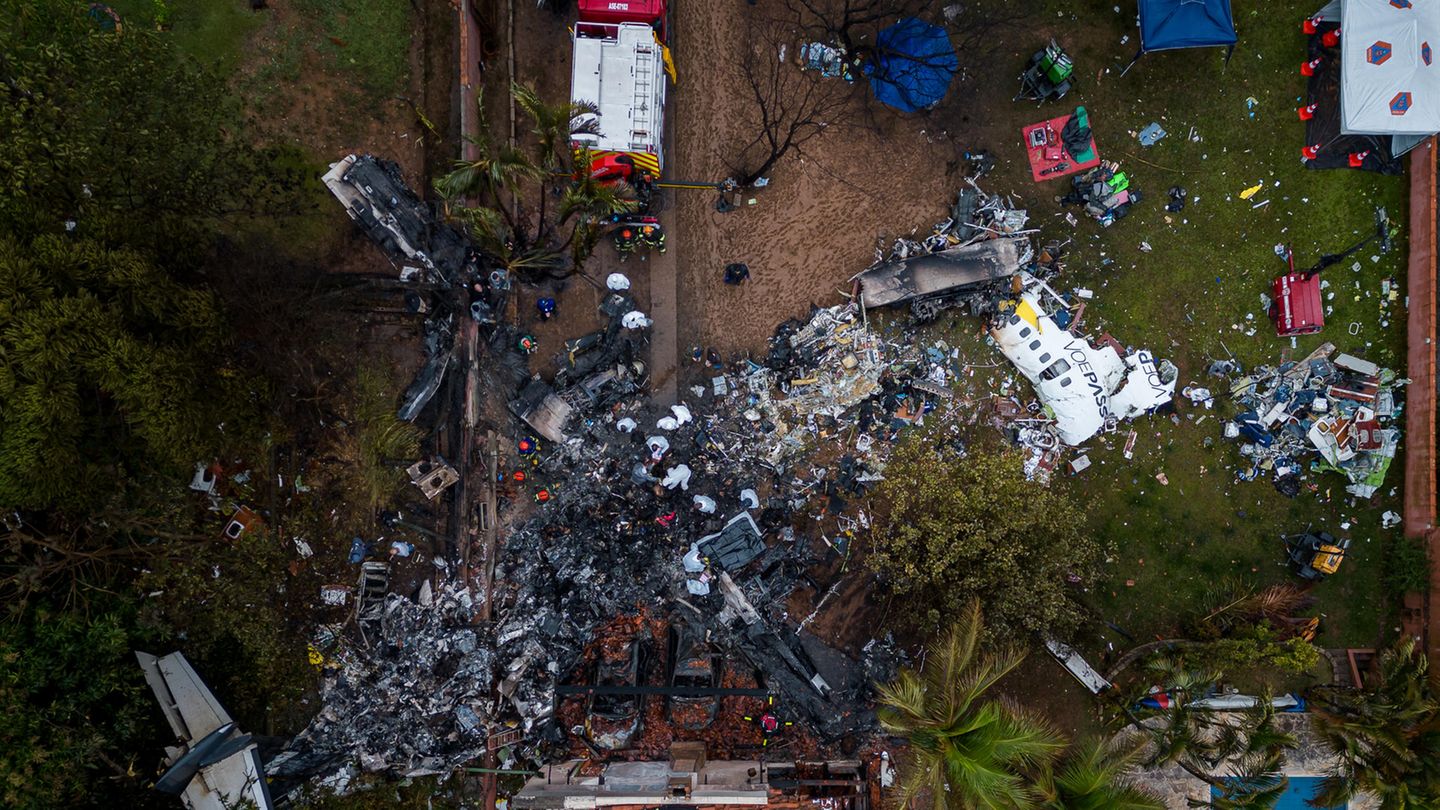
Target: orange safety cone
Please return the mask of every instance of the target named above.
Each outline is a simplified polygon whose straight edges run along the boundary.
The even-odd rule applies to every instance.
[[[1335,28],[1322,35],[1321,40],[1322,44],[1326,47],[1334,47],[1338,45],[1340,40],[1341,32],[1341,28]]]
[[[1318,25],[1324,20],[1320,14],[1315,16],[1307,18],[1302,22],[1302,32],[1307,35],[1313,35],[1318,32]]]
[[[1323,57],[1318,57],[1302,64],[1300,71],[1301,75],[1309,77],[1314,75],[1323,62]]]
[[[1365,151],[1348,153],[1348,165],[1352,168],[1361,168],[1364,161],[1370,153],[1370,149]]]
[[[1306,161],[1316,159],[1321,146],[1320,144],[1314,144],[1312,145],[1304,146],[1301,151],[1302,155],[1302,160]]]
[[[1297,113],[1301,121],[1308,121],[1312,119],[1318,109],[1318,103],[1312,103],[1298,109]]]

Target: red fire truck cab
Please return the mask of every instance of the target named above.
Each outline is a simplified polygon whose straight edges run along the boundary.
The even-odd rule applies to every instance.
[[[651,25],[656,31],[662,44],[668,41],[666,26],[667,9],[666,0],[578,0],[579,18],[577,33],[583,32],[586,23],[617,25],[623,23],[641,23]]]

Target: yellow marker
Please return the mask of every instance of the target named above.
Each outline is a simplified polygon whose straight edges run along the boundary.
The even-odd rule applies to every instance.
[[[1247,200],[1257,193],[1263,186],[1262,182],[1246,189],[1241,192],[1239,196],[1243,200]]]
[[[1021,300],[1014,313],[1035,327],[1037,331],[1042,331],[1039,319],[1039,314],[1027,301]]]

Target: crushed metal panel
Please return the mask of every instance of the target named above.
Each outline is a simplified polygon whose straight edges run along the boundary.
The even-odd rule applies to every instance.
[[[1094,694],[1099,694],[1111,688],[1112,684],[1090,665],[1074,648],[1055,639],[1051,638],[1045,640],[1046,649],[1083,685]]]
[[[724,570],[733,571],[743,567],[764,552],[765,547],[759,527],[749,512],[745,511],[731,518],[719,532],[701,538],[697,544],[700,553]]]
[[[362,564],[357,590],[356,607],[356,618],[359,623],[368,624],[377,622],[382,618],[386,596],[389,592],[389,563],[380,561],[368,561]]]
[[[999,349],[1033,386],[1040,400],[1053,414],[1061,440],[1069,446],[1079,445],[1102,430],[1113,428],[1118,421],[1152,411],[1172,399],[1175,379],[1168,364],[1156,361],[1148,351],[1140,351],[1121,357],[1113,340],[1098,346],[1060,326],[1042,301],[1040,291],[1045,285],[1036,283],[1022,293],[1013,312],[996,316],[989,330]]]
[[[429,459],[422,459],[407,469],[411,482],[420,489],[428,500],[434,500],[442,492],[459,481],[459,474],[441,456],[435,456]]]
[[[554,444],[562,443],[568,438],[564,429],[575,409],[569,401],[555,392],[549,385],[538,379],[533,379],[509,405],[510,411],[533,429],[542,438]]]
[[[958,292],[1008,279],[1022,269],[1030,253],[1029,240],[1022,237],[992,239],[969,245],[882,263],[865,270],[856,276],[866,308],[902,303],[911,299]]]

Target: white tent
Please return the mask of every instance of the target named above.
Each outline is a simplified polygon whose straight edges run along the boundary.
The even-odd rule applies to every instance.
[[[1345,0],[1341,5],[1341,131],[1345,134],[1393,135],[1401,153],[1417,140],[1440,131],[1440,63],[1440,5],[1430,0]],[[1335,2],[1320,12],[1332,20]]]

